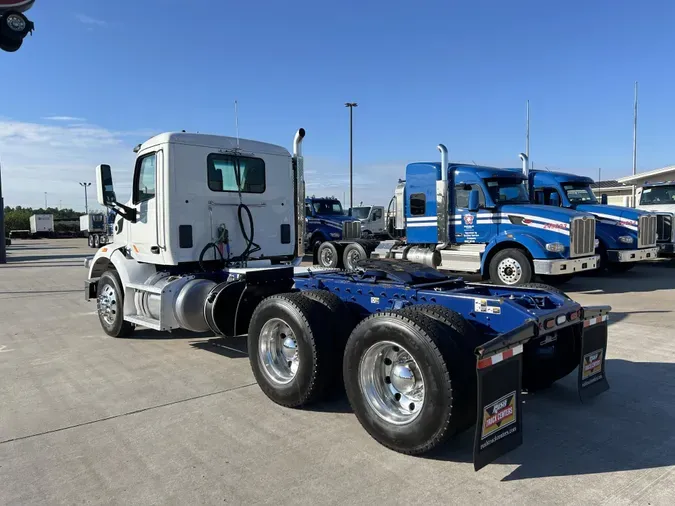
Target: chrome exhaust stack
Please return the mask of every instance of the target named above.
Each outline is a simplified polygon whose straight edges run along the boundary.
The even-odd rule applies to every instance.
[[[304,128],[300,128],[294,136],[292,161],[295,173],[295,180],[296,186],[295,190],[296,200],[295,204],[296,208],[296,257],[293,263],[297,265],[302,262],[305,252],[304,242],[305,242],[306,227],[305,222],[305,192],[304,169],[304,160],[302,154],[302,143],[305,136],[305,132]]]
[[[526,188],[527,186],[529,190],[529,170],[528,166],[529,158],[525,153],[520,153],[519,156],[522,162],[522,169],[523,175],[525,178]]]
[[[436,185],[437,221],[437,236],[438,244],[436,248],[438,250],[444,249],[449,245],[448,214],[448,150],[443,144],[439,144],[437,147],[441,154],[441,180],[437,180]]]

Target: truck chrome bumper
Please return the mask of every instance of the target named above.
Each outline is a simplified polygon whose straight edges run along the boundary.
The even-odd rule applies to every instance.
[[[547,275],[560,275],[569,274],[596,269],[600,256],[598,254],[593,256],[571,259],[550,260],[534,259],[534,270],[536,274]]]
[[[637,262],[647,260],[653,260],[657,258],[659,250],[658,246],[650,248],[633,250],[607,250],[607,256],[609,261],[613,263],[618,263]]]

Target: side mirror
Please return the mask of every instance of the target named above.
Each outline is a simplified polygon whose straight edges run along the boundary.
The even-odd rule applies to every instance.
[[[553,206],[559,207],[560,205],[560,197],[557,192],[552,192],[549,198],[550,205]]]
[[[468,210],[471,212],[476,212],[478,211],[480,206],[479,203],[479,191],[475,189],[469,193]]]
[[[601,197],[601,204],[603,205],[607,205],[608,203],[608,199],[607,194],[602,194]]]
[[[106,164],[101,164],[96,167],[97,197],[98,203],[103,206],[108,207],[116,203],[116,196],[114,190],[112,175],[110,166]]]

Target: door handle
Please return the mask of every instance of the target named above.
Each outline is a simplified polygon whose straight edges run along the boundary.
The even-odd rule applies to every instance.
[[[155,254],[159,254],[160,252],[159,247],[157,246],[152,246],[150,249],[151,253]]]

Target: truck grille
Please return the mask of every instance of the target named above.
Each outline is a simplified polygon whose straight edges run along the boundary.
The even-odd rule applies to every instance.
[[[673,234],[673,218],[672,214],[666,213],[661,214],[657,214],[656,219],[656,224],[657,242],[671,242]]]
[[[639,217],[638,234],[638,248],[652,247],[656,245],[657,237],[657,219],[654,214]]]
[[[572,219],[570,227],[570,253],[572,257],[588,256],[594,254],[595,250],[595,233],[596,223],[594,218],[586,217],[581,217]]]
[[[342,223],[342,239],[361,239],[361,221],[347,221]]]

